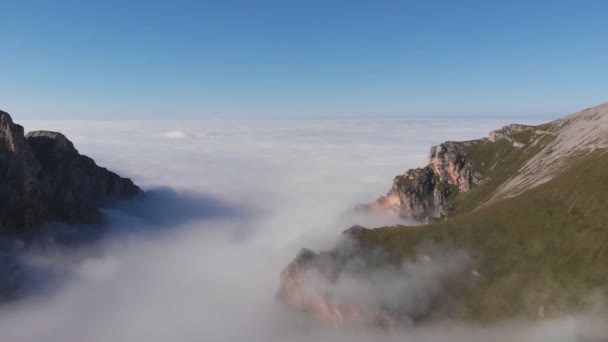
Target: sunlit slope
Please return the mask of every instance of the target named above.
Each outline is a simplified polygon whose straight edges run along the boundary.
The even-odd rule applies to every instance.
[[[465,315],[485,320],[518,315],[543,316],[588,307],[595,291],[605,292],[608,288],[608,150],[598,149],[589,154],[572,156],[569,164],[565,170],[551,180],[519,195],[499,200],[468,213],[460,215],[448,220],[418,227],[390,227],[356,232],[360,240],[382,246],[397,260],[414,254],[418,246],[428,240],[447,247],[463,248],[469,251],[475,258],[479,275],[479,288],[462,300],[466,303]]]
[[[576,164],[581,157],[597,151],[608,149],[608,102],[576,113],[543,125],[512,135],[510,140],[501,140],[494,142],[480,139],[476,144],[465,145],[462,149],[475,170],[481,174],[482,182],[474,186],[467,193],[460,193],[456,187],[455,192],[449,199],[452,216],[468,212],[501,199],[515,196],[546,182],[552,179]]]

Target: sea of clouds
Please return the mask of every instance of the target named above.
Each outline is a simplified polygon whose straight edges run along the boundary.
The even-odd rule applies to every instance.
[[[447,322],[395,332],[370,330],[340,331],[318,324],[282,305],[276,297],[280,272],[303,246],[318,250],[332,247],[343,230],[354,224],[372,227],[403,222],[390,215],[367,215],[351,211],[357,204],[370,202],[387,191],[394,177],[407,169],[424,165],[430,146],[444,141],[478,138],[511,121],[507,120],[435,120],[207,121],[73,121],[21,122],[27,130],[45,129],[61,131],[71,139],[80,152],[94,158],[98,163],[132,179],[151,193],[146,199],[105,209],[111,231],[100,241],[67,251],[60,248],[39,248],[21,257],[31,268],[30,280],[37,280],[40,289],[23,299],[0,307],[0,338],[2,342],[213,341],[504,341],[557,341],[598,340],[607,335],[602,324],[591,317],[569,317],[533,323],[515,321],[493,326],[479,326],[462,322]],[[388,274],[384,288],[397,288],[402,295],[410,279],[419,289],[421,280],[399,276],[394,283]]]

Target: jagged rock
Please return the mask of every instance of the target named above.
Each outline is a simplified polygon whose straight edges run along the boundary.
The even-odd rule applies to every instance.
[[[439,219],[447,214],[447,208],[444,206],[445,200],[452,190],[447,186],[441,183],[431,167],[427,167],[409,170],[404,175],[395,177],[392,187],[387,194],[379,198],[376,202],[372,203],[369,207],[373,209],[389,209],[393,210],[403,217],[415,220],[421,221],[429,219]]]
[[[505,126],[500,129],[496,130],[490,132],[488,139],[489,141],[494,142],[504,139],[511,141],[513,141],[512,136],[514,134],[522,132],[533,128],[532,126],[519,124],[511,124],[506,126]]]
[[[443,143],[438,146],[433,146],[430,151],[428,165],[432,168],[434,173],[439,176],[439,182],[453,185],[457,185],[460,191],[466,192],[470,190],[471,186],[481,181],[481,175],[474,169],[472,164],[466,161],[467,154],[463,152],[462,148],[482,142],[484,140],[474,141],[456,142],[447,142]]]
[[[129,198],[142,192],[131,180],[123,178],[104,168],[97,166],[93,160],[78,153],[71,142],[61,133],[42,131],[32,132],[24,136],[23,127],[14,123],[8,113],[0,111],[0,200],[2,204],[0,208],[0,233],[19,232],[51,222],[58,221],[70,223],[99,222],[102,218],[97,206],[104,201],[116,199]]]
[[[427,167],[409,170],[403,175],[395,177],[393,184],[388,193],[369,206],[373,209],[383,208],[393,210],[403,217],[419,221],[430,221],[445,218],[449,212],[448,197],[457,189],[463,192],[469,191],[473,185],[480,183],[482,179],[481,174],[475,170],[472,164],[466,160],[467,155],[462,148],[485,141],[482,140],[460,142],[446,142],[431,148]]]

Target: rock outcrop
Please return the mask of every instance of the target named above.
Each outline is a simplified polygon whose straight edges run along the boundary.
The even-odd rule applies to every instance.
[[[529,130],[533,128],[532,126],[519,124],[510,124],[512,125],[505,126],[500,129],[490,132],[488,139],[489,141],[494,142],[504,139],[511,141],[513,141],[512,136],[514,134]]]
[[[469,191],[471,187],[481,181],[481,176],[473,167],[471,163],[466,160],[467,155],[461,148],[475,144],[479,141],[466,141],[464,142],[446,142],[431,148],[428,160],[428,166],[432,169],[434,174],[438,176],[438,182],[458,186],[459,190],[465,192]]]
[[[467,159],[467,155],[462,148],[480,142],[481,141],[447,142],[432,147],[429,155],[427,167],[408,170],[405,174],[395,177],[392,187],[387,194],[368,206],[373,209],[389,209],[395,211],[402,217],[418,221],[431,221],[445,218],[449,213],[449,205],[448,198],[453,192],[458,190],[464,192],[469,191],[473,185],[480,183],[482,179],[481,175]]]
[[[80,154],[66,137],[60,133],[44,131],[31,132],[25,137],[23,127],[14,123],[8,113],[0,111],[0,203],[0,233],[18,233],[30,228],[38,227],[46,223],[57,221],[69,223],[86,223],[99,222],[102,218],[97,205],[109,200],[131,198],[141,193],[140,188],[127,178],[123,178],[104,168],[97,166],[92,159]]]
[[[367,206],[372,209],[387,209],[395,211],[402,217],[419,221],[439,219],[447,215],[447,197],[452,193],[453,189],[446,183],[441,183],[438,177],[430,166],[409,170],[403,175],[395,177],[392,187],[387,194],[381,197],[375,202]]]
[[[309,282],[324,283],[329,286],[337,280],[341,273],[348,269],[345,265],[348,258],[345,254],[337,252],[323,252],[318,254],[308,249],[302,249],[291,263],[281,272],[278,298],[289,306],[302,312],[310,314],[317,319],[335,328],[362,326],[372,326],[392,329],[398,325],[398,318],[388,310],[379,308],[372,308],[343,301],[338,296],[332,295],[331,291],[321,291]]]
[[[512,135],[534,128],[531,126],[516,124],[511,124],[500,129],[490,132],[489,137],[476,140],[457,142],[450,141],[431,147],[426,168],[409,169],[405,174],[396,176],[388,193],[366,207],[372,209],[387,209],[398,213],[401,217],[422,222],[434,221],[444,219],[450,214],[449,196],[456,191],[464,193],[470,191],[472,187],[483,182],[483,176],[467,158],[466,148],[487,142],[495,142],[505,139],[513,142],[513,147],[522,147],[512,139]]]

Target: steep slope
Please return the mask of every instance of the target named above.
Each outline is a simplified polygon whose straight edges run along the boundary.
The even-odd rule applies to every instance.
[[[368,206],[372,209],[388,209],[396,212],[403,217],[425,222],[438,220],[470,211],[500,199],[514,196],[548,181],[570,166],[573,157],[608,148],[608,102],[537,127],[513,124],[491,132],[488,138],[462,142],[447,142],[431,148],[428,164],[425,168],[410,170],[403,175],[395,177],[392,187],[387,194]]]
[[[530,128],[509,126],[490,134],[490,138],[456,144],[447,163],[431,163],[427,168],[432,170],[436,185],[422,190],[437,189],[442,183],[453,189],[441,205],[448,210],[449,218],[418,226],[404,226],[351,230],[347,233],[364,249],[377,248],[387,254],[387,263],[398,269],[403,262],[425,261],[428,246],[450,251],[457,250],[466,252],[472,259],[458,279],[472,285],[464,291],[459,291],[457,301],[441,317],[469,318],[481,321],[490,321],[522,315],[537,319],[591,309],[608,293],[608,209],[608,104],[603,104],[546,124]],[[481,179],[466,189],[457,180],[470,178],[460,176],[467,167],[479,174]],[[405,188],[394,186],[389,195],[411,198],[412,194],[398,191]],[[426,318],[433,319],[437,307],[429,307]],[[392,209],[408,215],[410,209],[397,206]],[[446,177],[443,183],[439,176],[444,170],[454,177]],[[411,286],[411,279],[403,282],[401,286]],[[328,279],[329,284],[339,283],[339,279]],[[441,165],[435,170],[431,165]]]
[[[0,111],[0,203],[0,233],[18,232],[54,221],[73,223],[88,222],[98,222],[102,217],[97,207],[102,201],[132,197],[142,192],[132,181],[96,165],[92,159],[79,154],[70,141],[60,133],[43,131],[32,132],[24,136],[23,127],[14,123],[8,113]]]
[[[528,160],[521,168],[518,173],[498,188],[492,200],[507,196],[514,196],[547,181],[567,167],[571,166],[571,159],[581,154],[587,154],[608,148],[608,102],[601,105],[581,111],[539,127],[535,134],[554,136],[548,143],[542,144],[542,149]]]

